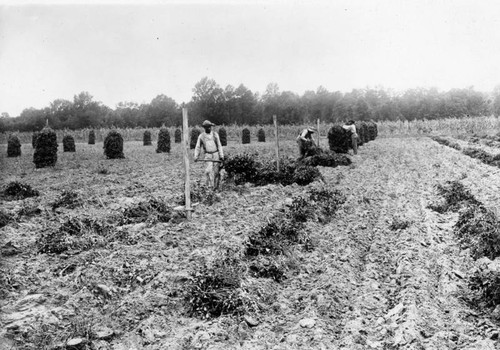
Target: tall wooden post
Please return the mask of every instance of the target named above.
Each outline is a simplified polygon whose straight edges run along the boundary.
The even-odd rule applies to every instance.
[[[190,186],[190,175],[189,152],[189,136],[188,117],[188,113],[187,108],[182,108],[183,124],[183,140],[182,145],[184,158],[185,172],[185,208],[187,219],[190,220],[191,218],[191,213],[192,209],[191,209]]]
[[[317,122],[317,135],[318,139],[317,142],[317,146],[320,147],[320,120],[318,117]]]
[[[280,172],[280,168],[279,149],[279,138],[278,127],[277,116],[275,115],[273,115],[273,120],[275,131],[275,141],[276,139],[275,147],[276,155],[277,169],[278,173]]]

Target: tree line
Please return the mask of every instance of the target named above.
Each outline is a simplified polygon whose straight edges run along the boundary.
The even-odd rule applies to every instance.
[[[57,99],[44,108],[40,109],[30,108],[24,109],[18,117],[12,118],[6,113],[0,115],[0,132],[11,131],[33,131],[42,129],[47,120],[53,129],[74,129],[108,127],[132,128],[141,127],[180,126],[182,122],[182,107],[188,107],[191,124],[196,125],[207,119],[219,125],[242,124],[252,125],[272,123],[272,116],[277,115],[281,124],[302,124],[315,122],[318,118],[325,122],[335,123],[350,119],[357,120],[404,120],[427,119],[489,115],[500,116],[500,86],[490,93],[476,91],[473,87],[440,91],[435,88],[416,88],[397,93],[387,89],[379,88],[356,89],[346,93],[329,91],[321,86],[315,91],[306,91],[302,95],[289,91],[281,91],[276,83],[269,84],[263,94],[253,92],[242,84],[237,87],[229,85],[223,88],[212,79],[205,77],[194,85],[192,99],[187,103],[179,104],[173,99],[163,94],[157,96],[148,103],[121,102],[113,109],[97,101],[86,91],[74,96],[73,101]]]

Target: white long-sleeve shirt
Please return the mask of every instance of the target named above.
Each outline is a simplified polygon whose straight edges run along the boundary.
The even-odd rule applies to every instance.
[[[352,134],[357,136],[357,133],[356,128],[354,124],[350,125],[343,125],[343,128],[346,130],[348,130],[352,132]]]
[[[204,132],[199,135],[195,149],[194,156],[196,160],[199,156],[201,151],[201,147],[203,146],[204,152],[209,154],[218,153],[221,160],[224,156],[223,153],[223,149],[220,140],[219,136],[216,132],[212,131],[209,133]]]

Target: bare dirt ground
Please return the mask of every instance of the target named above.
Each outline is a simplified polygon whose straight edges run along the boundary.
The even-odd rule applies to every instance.
[[[163,199],[173,206],[182,192],[183,172],[179,148],[173,147],[172,155],[154,154],[154,146],[147,147],[138,142],[126,142],[124,160],[104,160],[101,145],[77,144],[77,154],[61,153],[56,168],[34,170],[31,146],[23,145],[22,159],[5,158],[5,145],[1,150],[2,185],[15,180],[30,184],[40,191],[40,197],[2,203],[3,208],[11,212],[26,204],[42,208],[42,214],[22,218],[0,229],[2,247],[9,243],[18,248],[17,254],[2,257],[1,274],[2,312],[0,349],[33,349],[43,343],[64,348],[68,339],[82,338],[93,332],[93,341],[86,347],[98,349],[489,349],[500,348],[497,325],[486,314],[468,303],[467,276],[476,263],[457,244],[452,229],[457,214],[438,214],[425,207],[435,199],[434,184],[459,179],[486,205],[496,207],[500,201],[500,171],[426,138],[382,138],[362,146],[351,167],[320,168],[328,186],[342,191],[348,199],[330,223],[308,222],[307,229],[316,241],[315,250],[308,252],[297,248],[290,258],[294,266],[280,284],[269,279],[245,277],[244,284],[263,304],[247,317],[225,316],[209,320],[188,317],[182,293],[190,272],[205,259],[214,259],[222,248],[242,246],[250,232],[257,230],[290,197],[302,194],[308,187],[268,185],[221,192],[219,201],[210,206],[197,205],[192,221],[126,225],[119,228],[120,237],[101,247],[58,255],[38,254],[34,243],[41,233],[70,216],[110,219],[131,205],[152,196]],[[84,201],[80,208],[51,211],[50,204],[66,189],[76,190]],[[272,154],[272,143],[228,146],[227,152],[251,150]],[[192,175],[196,179],[201,178],[203,165],[195,164]],[[294,142],[284,142],[284,153],[294,152]]]

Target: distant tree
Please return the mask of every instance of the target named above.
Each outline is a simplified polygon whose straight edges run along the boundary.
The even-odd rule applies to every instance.
[[[226,115],[225,110],[225,102],[224,91],[214,80],[204,76],[200,81],[196,83],[193,89],[193,95],[191,103],[194,116],[191,120],[193,124],[200,124],[204,120],[209,120],[216,124],[224,124]]]
[[[147,123],[149,127],[159,127],[164,124],[167,126],[174,126],[180,124],[179,111],[179,107],[175,101],[171,98],[165,95],[161,94],[154,98],[146,109],[146,117]]]

